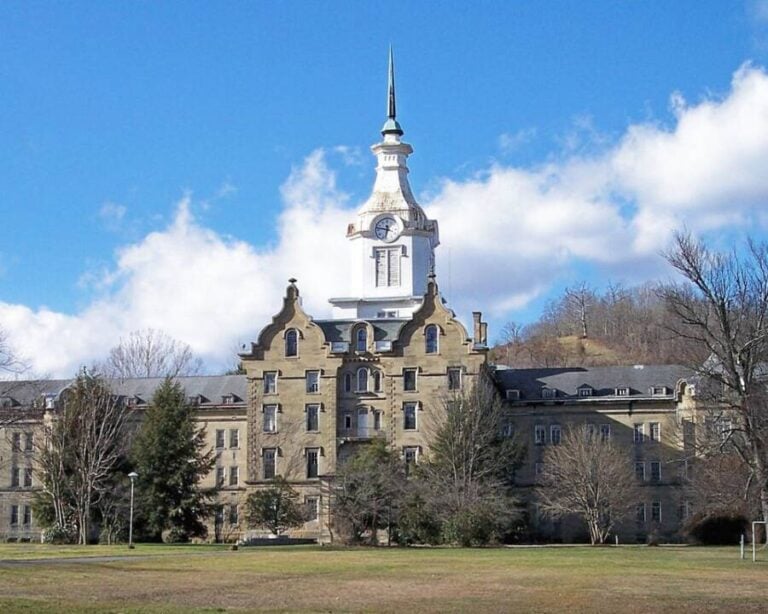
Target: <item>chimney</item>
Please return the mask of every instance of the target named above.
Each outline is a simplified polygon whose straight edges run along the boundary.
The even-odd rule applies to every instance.
[[[480,344],[486,346],[487,346],[487,323],[485,322],[481,322],[480,325]]]
[[[482,324],[481,321],[482,313],[478,311],[474,311],[472,314],[473,318],[473,344],[481,344],[481,328]]]

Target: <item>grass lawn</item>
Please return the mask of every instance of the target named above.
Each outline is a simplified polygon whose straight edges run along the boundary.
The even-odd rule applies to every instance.
[[[659,612],[768,611],[768,552],[761,552],[762,562],[739,561],[737,548],[651,547],[568,547],[473,549],[423,548],[401,549],[335,549],[316,547],[241,548],[237,551],[208,546],[139,545],[132,552],[123,547],[63,547],[0,544],[0,610],[4,612],[163,612],[268,610],[279,611],[387,611],[391,612],[538,611]]]

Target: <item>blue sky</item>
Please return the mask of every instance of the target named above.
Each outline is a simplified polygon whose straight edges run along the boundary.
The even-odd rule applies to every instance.
[[[104,354],[122,336],[138,328],[157,327],[192,345],[213,371],[233,362],[234,347],[253,338],[278,308],[286,277],[297,276],[309,311],[323,317],[326,297],[345,291],[343,228],[372,185],[374,161],[369,150],[385,117],[386,47],[395,45],[399,118],[415,151],[410,162],[412,186],[424,206],[442,224],[437,279],[464,321],[472,308],[484,310],[496,331],[506,320],[534,320],[548,297],[583,278],[600,287],[608,278],[632,284],[669,275],[658,255],[673,229],[686,226],[725,247],[750,232],[764,237],[768,146],[768,2],[716,2],[178,2],[3,2],[0,6],[0,226],[0,325],[38,373],[64,375]]]

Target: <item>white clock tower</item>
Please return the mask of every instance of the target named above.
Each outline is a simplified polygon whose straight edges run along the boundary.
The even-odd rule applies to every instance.
[[[347,236],[354,246],[354,257],[350,267],[351,297],[331,298],[334,318],[357,319],[407,318],[421,305],[430,274],[434,273],[434,249],[439,244],[438,223],[434,220],[429,220],[415,199],[408,182],[407,158],[413,151],[412,147],[401,140],[403,131],[396,119],[396,111],[393,56],[390,48],[388,79],[388,117],[381,131],[383,140],[371,147],[377,158],[376,178],[371,196],[359,210],[355,221],[348,225]]]

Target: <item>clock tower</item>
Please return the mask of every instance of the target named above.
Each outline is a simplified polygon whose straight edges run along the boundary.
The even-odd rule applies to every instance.
[[[381,131],[383,140],[371,147],[377,159],[376,177],[371,196],[358,211],[355,220],[348,225],[347,238],[352,242],[354,255],[350,268],[351,296],[331,299],[334,318],[374,319],[387,318],[408,318],[421,304],[426,291],[429,276],[434,273],[434,249],[439,244],[438,223],[434,220],[429,220],[415,199],[408,182],[407,158],[413,151],[412,147],[401,139],[403,131],[396,118],[396,108],[393,55],[390,48],[389,61],[387,119]]]

